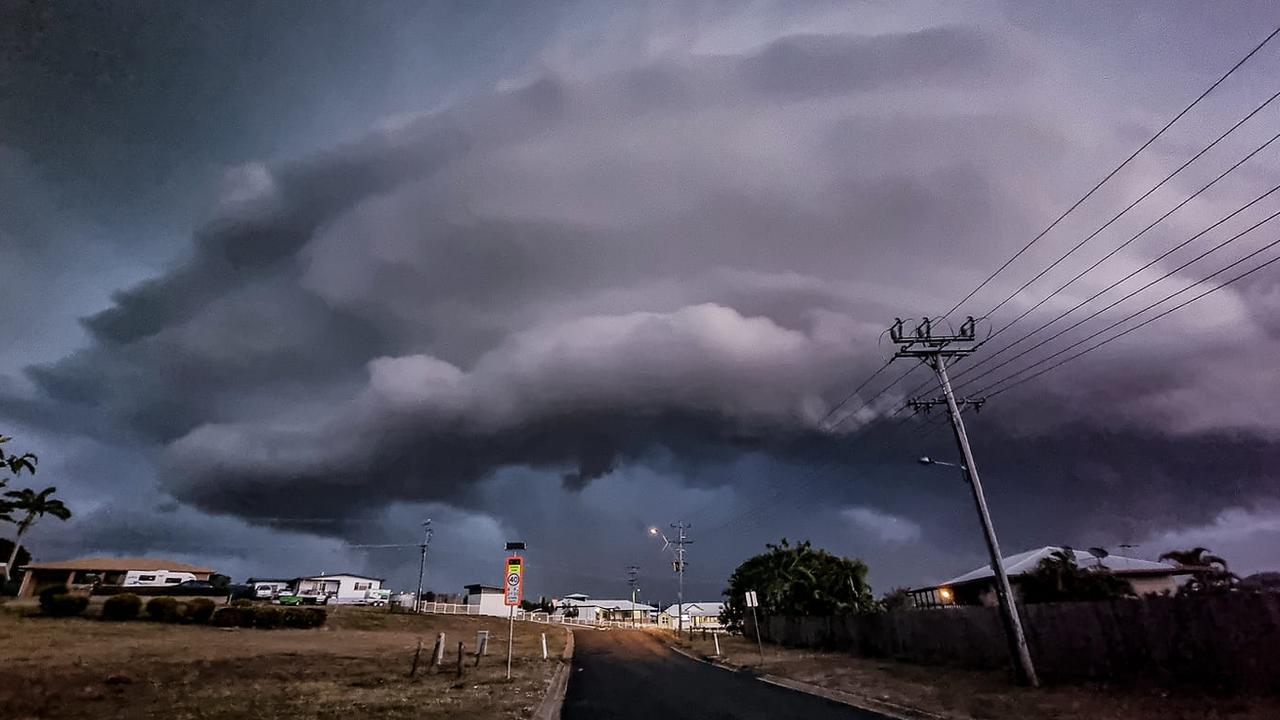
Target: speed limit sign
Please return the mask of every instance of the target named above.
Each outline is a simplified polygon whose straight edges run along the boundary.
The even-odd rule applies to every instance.
[[[504,604],[508,606],[519,606],[523,598],[523,565],[522,558],[518,556],[511,556],[507,558],[505,567],[506,577],[504,585]]]

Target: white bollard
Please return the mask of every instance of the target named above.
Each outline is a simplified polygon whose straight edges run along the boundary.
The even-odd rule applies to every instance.
[[[721,651],[718,639],[718,633],[713,633],[713,638],[715,645],[715,656],[719,657],[721,655]]]
[[[545,662],[548,658],[548,650],[547,645],[546,634],[542,632],[541,636],[541,640],[543,659]]]

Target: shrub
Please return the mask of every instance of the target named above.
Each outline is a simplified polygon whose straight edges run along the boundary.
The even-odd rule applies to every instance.
[[[304,625],[306,627],[311,628],[323,626],[327,619],[327,613],[323,608],[303,608],[301,609],[306,619]]]
[[[60,586],[51,586],[42,590],[39,595],[39,602],[41,610],[44,614],[57,617],[65,617],[79,615],[87,608],[89,601],[88,596],[67,593],[65,588]]]
[[[261,629],[274,629],[280,627],[283,623],[284,617],[284,612],[279,608],[272,606],[261,606],[253,609],[252,613],[253,617],[253,627]]]
[[[230,606],[233,607],[240,608],[253,607],[254,604],[251,600],[242,598],[231,601]]]
[[[325,609],[312,607],[308,608],[293,607],[285,609],[284,622],[285,627],[300,629],[319,627],[325,623],[327,616]]]
[[[137,594],[127,593],[108,597],[102,606],[102,618],[106,620],[113,620],[120,621],[136,619],[141,611],[142,603],[141,599]]]
[[[211,624],[216,627],[239,627],[245,610],[238,607],[230,606],[228,607],[218,608],[212,615],[211,620]]]
[[[183,620],[186,613],[186,604],[171,597],[156,597],[146,603],[146,612],[151,619],[162,622],[179,622]]]
[[[217,604],[212,600],[208,598],[193,598],[186,603],[186,620],[190,622],[199,623],[203,624],[209,622],[213,614]]]

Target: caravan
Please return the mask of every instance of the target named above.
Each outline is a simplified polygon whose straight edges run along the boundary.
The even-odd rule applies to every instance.
[[[176,572],[165,570],[128,570],[125,575],[122,585],[129,587],[154,587],[173,586],[186,581],[197,581],[196,575],[189,572]]]

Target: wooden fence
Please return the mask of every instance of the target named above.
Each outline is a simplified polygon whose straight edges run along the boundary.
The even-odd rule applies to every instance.
[[[1156,682],[1162,684],[1280,692],[1280,593],[1236,594],[1194,598],[1158,597],[1103,602],[1020,605],[1020,611],[1037,671],[1045,678]],[[826,618],[770,617],[761,621],[763,637],[781,645],[842,650],[869,657],[883,657],[922,663],[986,669],[1009,666],[1009,654],[996,608],[957,607]]]

